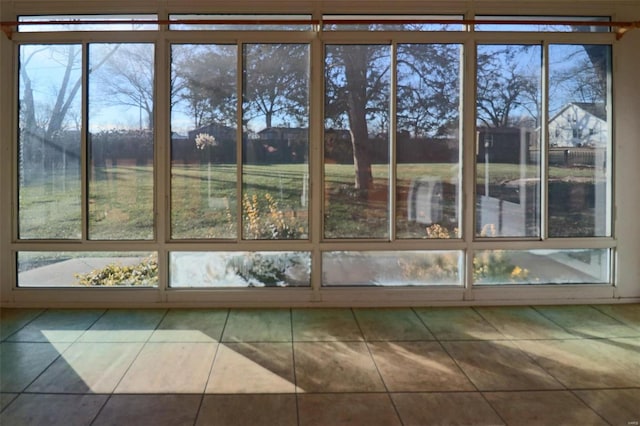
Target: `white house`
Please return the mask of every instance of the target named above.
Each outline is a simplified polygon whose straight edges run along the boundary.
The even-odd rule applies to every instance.
[[[608,141],[608,130],[605,106],[603,103],[584,103],[574,102],[566,105],[554,116],[549,120],[549,136],[550,146],[565,147],[602,147],[607,145]]]

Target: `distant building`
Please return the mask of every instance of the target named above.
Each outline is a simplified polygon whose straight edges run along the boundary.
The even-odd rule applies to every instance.
[[[608,130],[605,105],[602,103],[582,103],[574,102],[566,105],[554,116],[549,120],[549,138],[550,146],[563,147],[603,147],[607,145],[608,141]]]

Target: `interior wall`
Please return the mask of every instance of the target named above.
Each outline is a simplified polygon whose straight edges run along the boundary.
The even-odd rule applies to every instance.
[[[627,33],[614,46],[614,96],[615,184],[615,233],[618,243],[618,263],[616,295],[621,298],[640,297],[640,84],[637,79],[640,74],[640,28]],[[616,19],[636,21],[640,20],[640,2],[632,2],[635,4],[619,9],[616,15]]]

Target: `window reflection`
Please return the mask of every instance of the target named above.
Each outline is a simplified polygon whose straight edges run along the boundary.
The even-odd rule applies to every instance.
[[[540,235],[540,163],[541,72],[542,64],[541,47],[533,45],[479,45],[477,49],[476,143],[476,235],[482,237],[534,237]]]

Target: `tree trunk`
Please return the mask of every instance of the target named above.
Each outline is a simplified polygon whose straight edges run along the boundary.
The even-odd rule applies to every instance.
[[[349,46],[349,50],[345,52],[345,76],[348,89],[347,97],[349,113],[348,113],[353,150],[355,173],[355,188],[365,197],[367,190],[371,189],[373,181],[371,166],[372,160],[371,156],[366,114],[367,110],[367,69],[369,56],[368,46]]]

